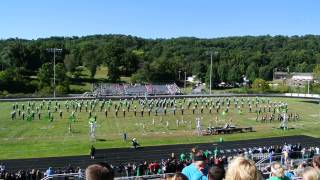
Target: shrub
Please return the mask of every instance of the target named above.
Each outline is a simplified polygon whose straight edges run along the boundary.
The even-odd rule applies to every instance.
[[[252,87],[254,91],[259,93],[263,93],[269,90],[270,89],[269,84],[265,80],[258,78],[259,79],[255,79],[252,85]]]

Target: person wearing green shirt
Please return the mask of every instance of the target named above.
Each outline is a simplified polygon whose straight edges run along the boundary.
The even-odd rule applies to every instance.
[[[216,147],[214,151],[214,158],[216,159],[218,155],[218,148]]]
[[[184,153],[181,153],[180,156],[180,161],[184,161],[186,156]]]

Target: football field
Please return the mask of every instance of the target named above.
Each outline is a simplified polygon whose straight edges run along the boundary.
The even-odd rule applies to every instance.
[[[173,99],[139,99],[133,100],[129,99],[120,101],[98,100],[47,101],[5,102],[0,102],[0,159],[9,159],[35,157],[43,157],[77,155],[88,154],[92,144],[97,148],[124,147],[131,146],[130,139],[136,137],[142,146],[207,142],[217,142],[221,136],[226,140],[254,139],[258,138],[295,135],[306,135],[320,138],[320,107],[317,101],[303,99],[254,97],[222,98],[215,97],[213,98]],[[208,126],[217,127],[222,127],[227,123],[237,127],[253,127],[254,132],[233,134],[202,136],[197,136],[197,118],[200,118],[201,126],[204,131]],[[280,123],[277,119],[278,115],[286,111],[288,116],[292,114],[291,118],[288,123],[289,130],[285,131],[278,128]],[[96,117],[95,140],[91,139],[89,134],[90,122]],[[261,117],[265,116],[269,118],[275,112],[275,121],[261,122]],[[127,134],[128,141],[123,141],[123,133]],[[292,120],[295,114],[299,115],[299,119]],[[143,116],[141,112],[143,108]],[[74,118],[70,117],[74,114]]]

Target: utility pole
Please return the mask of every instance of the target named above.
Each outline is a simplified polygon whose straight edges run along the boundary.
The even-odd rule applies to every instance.
[[[319,111],[319,121],[320,119],[320,110],[318,107]],[[319,101],[319,106],[320,108],[320,99]]]
[[[209,85],[210,89],[210,96],[212,93],[212,58],[213,54],[212,56],[212,51],[210,51],[210,87]]]
[[[184,90],[186,87],[186,82],[187,78],[186,74],[187,74],[185,70],[184,75],[185,75],[184,82]]]
[[[53,93],[53,97],[56,98],[56,86],[55,79],[56,73],[55,66],[56,62],[55,64],[56,53],[61,53],[62,51],[62,49],[56,48],[49,48],[45,50],[49,51],[47,52],[53,53],[53,69],[54,73],[53,82],[53,88],[54,92]]]
[[[214,52],[210,51],[210,86],[209,84],[210,92],[210,96],[212,93],[212,73],[213,59],[213,53]],[[218,53],[218,51],[215,51],[214,54],[216,57]]]

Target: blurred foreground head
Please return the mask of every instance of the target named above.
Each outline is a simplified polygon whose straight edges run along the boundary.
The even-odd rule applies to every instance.
[[[262,179],[262,177],[260,173],[258,171],[256,167],[254,162],[250,160],[248,160],[242,157],[238,157],[234,159],[228,167],[228,169],[226,175],[225,180],[258,180]]]
[[[320,172],[316,170],[317,169],[310,167],[308,167],[304,169],[303,178],[303,180],[319,180],[320,178],[319,174]]]
[[[183,174],[179,172],[176,173],[166,178],[166,180],[188,180],[188,178]]]
[[[106,163],[100,162],[101,163],[96,163],[88,166],[86,169],[85,173],[86,177],[86,180],[113,180],[114,178],[114,172],[110,165]]]
[[[211,167],[210,168],[208,174],[208,180],[223,180],[225,176],[225,171],[223,167],[219,166],[213,166]]]

